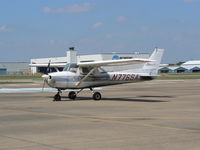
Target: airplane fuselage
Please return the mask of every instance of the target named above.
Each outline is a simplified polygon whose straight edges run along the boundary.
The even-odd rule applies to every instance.
[[[50,87],[60,89],[80,89],[85,88],[96,87],[112,85],[127,83],[131,83],[148,80],[154,79],[152,78],[146,78],[146,79],[139,74],[134,73],[110,72],[102,73],[95,75],[91,75],[84,81],[80,83],[79,83],[84,77],[84,75],[74,73],[74,72],[67,71],[63,71],[63,72],[50,73],[48,78],[47,83]]]
[[[81,62],[79,63],[70,61],[72,62],[67,63],[62,72],[49,73],[47,72],[48,74],[43,75],[44,80],[50,87],[58,89],[58,91],[54,98],[55,101],[60,101],[61,99],[60,93],[62,93],[62,90],[68,89],[72,89],[68,94],[69,99],[75,99],[78,93],[79,93],[85,88],[89,88],[92,93],[93,100],[100,100],[102,95],[98,92],[95,92],[93,88],[103,86],[115,85],[117,84],[132,83],[150,80],[154,79],[158,74],[158,70],[159,66],[164,50],[160,49],[155,49],[149,59],[134,58],[132,59],[109,60],[104,61],[86,62]],[[122,70],[118,72],[109,72],[102,68],[104,66],[116,66],[134,64],[139,64],[143,64],[141,68],[133,68],[126,70]],[[50,70],[50,61],[49,61],[47,69]],[[75,92],[73,89],[81,89]],[[45,85],[43,83],[43,88]]]

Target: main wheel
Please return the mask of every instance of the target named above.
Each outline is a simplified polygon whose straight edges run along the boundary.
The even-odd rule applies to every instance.
[[[99,92],[95,92],[93,95],[93,99],[96,100],[101,100],[101,94]]]
[[[54,101],[61,101],[61,96],[58,94],[57,93],[54,97]]]
[[[68,95],[69,99],[73,99],[73,101],[76,97],[76,93],[73,91],[71,91],[71,93],[70,91]]]

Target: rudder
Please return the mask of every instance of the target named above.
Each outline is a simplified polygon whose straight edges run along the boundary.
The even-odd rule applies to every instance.
[[[150,74],[148,75],[155,76],[153,75],[157,76],[158,72],[159,66],[161,62],[162,56],[163,58],[164,49],[155,48],[154,52],[152,54],[149,59],[152,60],[153,60],[153,62],[149,62],[144,65],[143,68],[147,74],[148,73]]]

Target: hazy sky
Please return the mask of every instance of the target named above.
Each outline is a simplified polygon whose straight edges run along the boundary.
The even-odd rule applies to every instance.
[[[110,52],[138,52],[151,53],[155,47],[166,49],[163,63],[172,63],[194,59],[200,59],[200,0],[0,0],[0,62],[29,61],[30,58],[36,58],[60,56],[64,56],[67,49],[71,46],[75,46],[79,54],[109,53]]]

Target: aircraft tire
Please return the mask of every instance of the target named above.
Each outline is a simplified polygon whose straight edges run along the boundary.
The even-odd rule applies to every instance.
[[[70,91],[68,95],[69,99],[75,100],[73,99],[76,99],[76,93],[74,91],[71,91],[71,93]]]
[[[96,100],[101,100],[101,94],[99,92],[95,92],[93,95],[93,99]]]
[[[57,93],[54,97],[54,101],[61,101],[61,96],[58,94]]]

